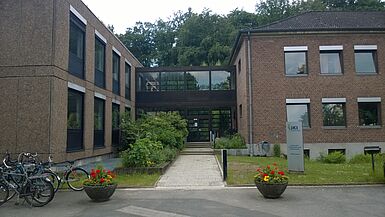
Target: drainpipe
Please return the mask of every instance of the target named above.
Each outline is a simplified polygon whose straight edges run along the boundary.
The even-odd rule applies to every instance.
[[[253,115],[252,96],[252,72],[251,53],[251,34],[249,29],[248,34],[248,39],[247,43],[248,47],[248,93],[249,97],[248,101],[249,109],[248,107],[249,113],[248,112],[249,120],[248,128],[249,134],[249,143],[251,146],[251,151],[250,156],[253,156],[254,152],[253,137],[253,127],[252,123],[253,119]]]

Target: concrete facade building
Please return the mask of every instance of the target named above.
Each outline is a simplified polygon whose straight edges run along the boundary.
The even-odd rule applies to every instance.
[[[281,150],[286,152],[286,121],[303,121],[305,149],[312,159],[318,157],[321,152],[326,153],[337,150],[345,152],[348,157],[358,153],[363,153],[363,146],[374,145],[385,148],[384,110],[383,101],[385,97],[385,12],[310,12],[255,29],[241,31],[237,39],[237,43],[232,54],[231,65],[237,65],[237,99],[239,132],[247,139],[248,143],[255,144],[261,141],[268,141],[272,143],[281,144]]]
[[[142,66],[139,62],[130,52],[80,0],[2,0],[0,4],[0,24],[2,31],[0,35],[0,91],[2,95],[0,102],[0,133],[0,153],[10,152],[17,153],[24,151],[37,152],[43,154],[52,154],[55,161],[86,158],[94,156],[108,155],[113,152],[112,144],[117,130],[113,128],[113,121],[119,120],[113,115],[113,110],[120,112],[129,111],[134,115],[135,109],[135,68]]]

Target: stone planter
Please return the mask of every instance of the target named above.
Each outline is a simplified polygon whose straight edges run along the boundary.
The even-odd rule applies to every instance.
[[[273,199],[278,198],[282,195],[286,188],[288,184],[289,183],[275,184],[271,184],[259,182],[255,182],[256,186],[259,191],[265,198],[269,198]]]
[[[109,200],[109,199],[113,194],[117,186],[117,184],[113,184],[115,185],[101,186],[84,186],[84,189],[86,193],[93,201],[100,202]]]

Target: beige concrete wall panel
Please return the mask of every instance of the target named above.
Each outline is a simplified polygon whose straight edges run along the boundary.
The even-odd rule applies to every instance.
[[[1,30],[0,39],[1,43],[0,44],[0,66],[11,65],[21,65],[23,61],[20,57],[21,51],[20,46],[20,42],[22,37],[21,33],[21,29],[22,11],[22,0],[2,0],[0,3],[0,32]]]
[[[90,25],[87,25],[86,30],[86,39],[85,44],[86,42],[85,55],[85,80],[94,83],[94,68],[95,46],[95,32],[94,34],[95,29]]]
[[[17,118],[17,152],[29,151],[30,152],[47,153],[49,150],[49,143],[50,131],[49,127],[50,121],[49,122],[50,106],[50,78],[35,78],[23,78],[19,79],[17,103],[18,103],[17,110],[18,115]]]
[[[54,35],[53,39],[54,41],[54,65],[58,66],[58,67],[68,71],[69,45],[69,12],[70,8],[69,3],[65,0],[55,0],[54,3],[55,10],[54,15],[54,24],[53,22],[54,29],[53,33]]]
[[[358,109],[357,98],[375,96],[385,99],[385,55],[383,51],[385,47],[385,40],[384,35],[345,34],[331,35],[286,36],[254,37],[252,42],[253,50],[253,81],[254,129],[255,141],[267,140],[277,142],[285,142],[286,98],[311,98],[310,115],[311,129],[304,129],[305,143],[320,143],[324,142],[335,143],[358,142],[377,142],[384,141],[385,128],[373,129],[358,127]],[[346,107],[347,125],[346,129],[327,129],[323,128],[322,98],[328,98],[342,97],[347,99]],[[291,77],[285,76],[284,65],[284,46],[299,46],[308,46],[308,69],[309,75],[304,77]],[[357,75],[355,71],[354,52],[354,45],[373,44],[378,45],[378,75]],[[343,45],[343,75],[320,75],[319,45]],[[382,123],[385,123],[384,106],[381,106]]]
[[[94,122],[94,92],[88,91],[86,89],[86,92],[84,96],[84,143],[84,147],[86,154],[87,155],[91,156],[93,151],[94,144],[93,142]]]
[[[112,91],[112,51],[113,53],[111,44],[107,44],[106,47],[106,63],[105,67],[106,71],[105,77],[106,81],[106,90]]]
[[[110,97],[107,97],[106,101],[105,102],[106,105],[105,110],[105,146],[107,147],[111,147],[112,141],[112,101]]]
[[[0,139],[0,153],[5,153],[7,150],[12,153],[16,152],[17,134],[16,135],[17,129],[17,99],[18,79],[12,78],[6,79],[0,79],[0,91],[1,95],[0,104],[0,130],[1,134]]]

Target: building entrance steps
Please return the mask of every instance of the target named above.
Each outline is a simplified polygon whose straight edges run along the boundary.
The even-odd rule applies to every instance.
[[[180,155],[174,163],[170,167],[164,175],[162,176],[157,184],[157,188],[191,188],[224,187],[220,170],[214,155]]]

